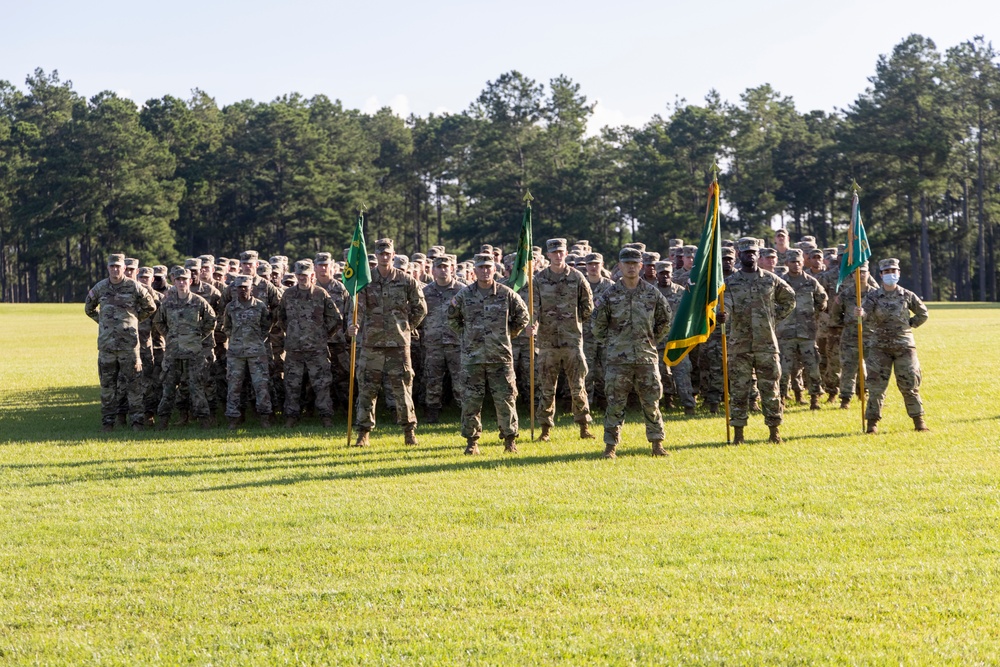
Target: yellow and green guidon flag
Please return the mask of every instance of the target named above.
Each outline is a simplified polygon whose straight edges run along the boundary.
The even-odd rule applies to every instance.
[[[871,252],[867,237],[861,217],[858,192],[854,192],[852,203],[852,221],[848,230],[847,251],[842,259],[836,289],[839,290],[841,284],[864,263],[870,259]]]
[[[527,284],[527,273],[532,255],[531,207],[529,201],[526,206],[523,217],[516,255],[512,268],[511,277],[507,284],[511,289],[517,292]]]
[[[689,283],[679,305],[667,338],[663,362],[669,366],[676,366],[697,345],[708,339],[716,325],[716,307],[725,287],[721,263],[721,239],[719,233],[719,184],[715,180],[709,187],[705,223],[694,264],[689,275]]]
[[[356,226],[347,257],[346,265],[343,271],[343,282],[349,294],[353,297],[371,281],[371,276],[363,230],[363,215],[359,214]]]

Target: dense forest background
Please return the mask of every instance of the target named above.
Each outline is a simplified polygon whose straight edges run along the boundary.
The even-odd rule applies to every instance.
[[[596,137],[586,132],[593,109],[577,83],[563,75],[543,85],[514,70],[497,77],[463,113],[398,118],[388,107],[369,115],[320,95],[308,99],[293,93],[265,103],[247,100],[220,108],[207,92],[195,89],[187,101],[169,96],[149,100],[141,107],[108,91],[85,100],[56,72],[34,71],[22,89],[0,80],[0,285],[3,301],[81,301],[91,285],[104,276],[107,253],[123,251],[145,263],[167,263],[207,252],[230,256],[247,247],[294,258],[325,250],[341,255],[362,202],[369,208],[366,237],[394,236],[400,253],[440,243],[464,255],[484,242],[511,248],[517,241],[525,189],[534,194],[535,239],[557,236],[589,239],[596,249],[611,253],[633,238],[661,250],[672,236],[698,241],[713,161],[721,166],[724,235],[773,237],[770,227],[780,221],[797,236],[814,234],[822,247],[844,240],[852,179],[860,183],[863,215],[875,257],[899,256],[904,266],[903,283],[927,299],[997,300],[996,232],[1000,211],[1000,68],[993,45],[980,36],[941,52],[929,38],[911,34],[877,62],[868,86],[847,110],[799,112],[792,99],[764,84],[746,91],[733,103],[710,91],[701,105],[683,101],[640,127],[605,127]]]

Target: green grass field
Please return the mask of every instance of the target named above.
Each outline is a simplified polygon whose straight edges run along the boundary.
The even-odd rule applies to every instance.
[[[668,459],[651,458],[638,418],[631,415],[618,461],[600,460],[601,441],[578,442],[570,417],[564,415],[551,443],[528,443],[525,414],[519,455],[509,456],[491,434],[480,458],[464,457],[457,422],[419,428],[420,446],[404,449],[398,427],[384,425],[368,450],[347,449],[342,416],[332,434],[315,428],[205,432],[193,427],[158,433],[100,435],[95,326],[77,305],[0,305],[0,661],[6,664],[644,664],[768,664],[817,663],[996,664],[1000,659],[1000,356],[996,351],[1000,308],[951,305],[931,306],[931,321],[917,332],[930,434],[916,434],[892,385],[879,436],[862,436],[859,409],[788,410],[781,445],[769,445],[761,417],[752,417],[745,446],[726,446],[722,418],[667,415]]]

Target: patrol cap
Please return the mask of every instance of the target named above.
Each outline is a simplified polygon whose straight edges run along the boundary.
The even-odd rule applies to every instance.
[[[296,278],[294,273],[284,272],[282,279],[282,284],[286,286],[293,286],[296,282]]]
[[[880,273],[885,271],[894,269],[899,271],[899,260],[896,258],[887,258],[879,261],[879,269]]]
[[[493,250],[493,246],[490,244],[482,244],[480,248],[479,253],[487,253],[492,254]]]
[[[195,271],[200,270],[201,266],[201,262],[200,258],[189,258],[185,260],[184,265],[185,268]]]
[[[803,261],[803,254],[802,250],[796,248],[792,248],[787,251],[786,256],[786,263],[793,261]]]
[[[846,244],[842,243],[837,245],[837,250],[838,256],[846,254],[847,250],[847,248]]]
[[[532,250],[534,255],[539,255],[543,252],[540,246],[532,246]]]
[[[683,257],[695,257],[698,249],[697,246],[691,245],[684,245],[683,248]]]
[[[604,259],[602,253],[592,252],[585,256],[585,263],[589,264],[592,263],[603,263]]]
[[[574,265],[581,260],[581,256],[574,252],[569,252],[566,257],[565,260],[567,264]]]
[[[321,252],[317,253],[314,259],[314,265],[328,265],[333,263],[332,257],[332,253]]]
[[[271,257],[268,261],[272,266],[272,267],[277,265],[286,266],[288,265],[288,257],[286,256],[277,255]]]
[[[721,242],[721,246],[724,248],[735,248],[735,242],[731,239],[723,239]]]
[[[433,259],[445,255],[444,249],[438,246],[434,246],[429,249],[427,256],[428,258]]]
[[[733,246],[725,246],[721,248],[720,257],[727,257],[735,259],[736,255],[736,252]]]
[[[789,232],[787,228],[780,228],[775,231],[775,236],[783,236],[787,237],[789,236]]]
[[[495,266],[493,255],[491,253],[487,253],[479,253],[475,255],[474,262],[474,267],[489,266]]]
[[[760,250],[759,255],[761,257],[766,257],[771,258],[769,257],[777,258],[777,250],[770,248],[764,248]]]
[[[625,244],[622,248],[630,248],[635,249],[639,251],[641,257],[641,253],[646,251],[646,247],[645,243],[639,242],[630,242],[632,243]]]
[[[430,250],[435,251],[439,254],[447,254],[446,249],[446,247],[442,245],[433,245],[435,246],[431,246]]]
[[[165,265],[157,265],[152,268],[153,276],[156,277],[166,277],[168,269]]]
[[[636,248],[628,247],[621,248],[619,255],[619,262],[627,262],[638,263],[642,261],[642,252]]]
[[[137,272],[137,277],[143,277],[147,276],[151,277],[154,275],[152,267],[140,267]]]
[[[585,239],[579,239],[573,243],[575,244],[573,245],[578,245],[584,247],[589,248],[590,246],[589,240]]]
[[[453,266],[453,261],[449,256],[445,255],[441,255],[433,259],[433,267],[448,266]]]
[[[683,239],[679,238],[669,239],[668,248],[672,249],[677,248],[681,248],[685,245]]]
[[[124,264],[126,268],[139,268],[139,259],[126,257]]]
[[[410,259],[411,262],[415,263],[419,262],[422,263],[428,257],[423,253],[417,252],[413,253]]]
[[[377,258],[375,254],[368,254],[368,263],[373,264],[377,263]]]
[[[210,254],[205,254],[198,257],[202,263],[202,267],[209,266],[214,266],[215,262],[215,257]]]
[[[444,256],[448,257],[452,262],[453,264],[457,265],[458,263],[457,255],[453,254],[446,254],[442,256]]]
[[[191,275],[189,270],[181,266],[174,266],[170,271],[170,277],[172,281],[179,278],[185,278],[190,279]]]
[[[125,255],[116,253],[109,255],[108,259],[107,266],[125,266]]]
[[[736,246],[739,252],[751,251],[758,252],[759,248],[757,239],[753,237],[742,237],[736,241]]]
[[[217,260],[216,262],[216,266],[227,266],[229,262],[229,259],[225,257],[220,256]]]
[[[816,245],[816,240],[815,236],[807,235],[801,238],[800,242],[805,243],[809,243],[813,245]]]
[[[256,268],[256,275],[263,277],[269,277],[271,272],[271,267],[270,263],[260,260]]]
[[[394,247],[394,243],[393,239],[389,238],[382,238],[375,241],[375,245],[376,253],[389,252],[395,252]]]
[[[258,252],[254,250],[248,250],[240,253],[239,263],[245,263],[256,262],[259,258]]]
[[[804,251],[810,251],[817,246],[815,243],[807,241],[801,241],[797,243],[794,246]]]
[[[233,287],[237,288],[245,286],[248,287],[252,286],[252,280],[250,276],[240,274],[242,275],[235,276],[231,284]]]
[[[655,262],[655,272],[658,273],[666,272],[668,273],[672,272],[673,267],[673,263],[668,260],[663,260]]]
[[[808,256],[812,257],[817,256],[823,257],[825,250],[815,247],[808,251]]]
[[[824,258],[836,258],[838,255],[838,249],[835,247],[832,247],[823,249]]]
[[[393,264],[394,268],[404,270],[408,267],[409,263],[409,258],[405,255],[395,255],[393,258]]]
[[[314,273],[314,267],[312,261],[308,259],[303,259],[295,262],[293,270],[294,271],[293,275],[308,275]]]
[[[644,264],[651,265],[660,260],[660,254],[656,252],[642,252],[642,261]]]
[[[566,251],[567,247],[567,240],[564,238],[555,238],[546,240],[546,252]]]
[[[240,260],[236,259],[229,259],[228,264],[229,268],[236,269],[238,269],[240,262]]]
[[[869,261],[866,261],[860,265],[859,268],[860,269],[867,272],[869,269]]]

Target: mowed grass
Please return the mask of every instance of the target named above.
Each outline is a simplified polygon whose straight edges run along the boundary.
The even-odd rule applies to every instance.
[[[162,433],[100,435],[95,326],[77,305],[0,306],[0,662],[12,664],[462,664],[759,664],[818,663],[995,664],[1000,658],[1000,457],[998,453],[1000,402],[1000,308],[953,305],[932,307],[930,322],[917,332],[930,434],[914,434],[896,387],[891,385],[879,436],[862,436],[860,411],[790,409],[786,414],[783,445],[768,445],[761,416],[751,418],[748,446],[726,446],[723,419],[667,414],[668,459],[651,458],[638,415],[631,415],[618,461],[600,460],[601,441],[580,442],[570,418],[564,414],[551,444],[529,443],[526,413],[518,456],[503,455],[492,422],[481,458],[464,457],[455,413],[446,424],[419,427],[420,446],[404,449],[400,430],[384,417],[369,450],[347,449],[343,415],[331,434],[309,423],[295,431],[177,429]]]

